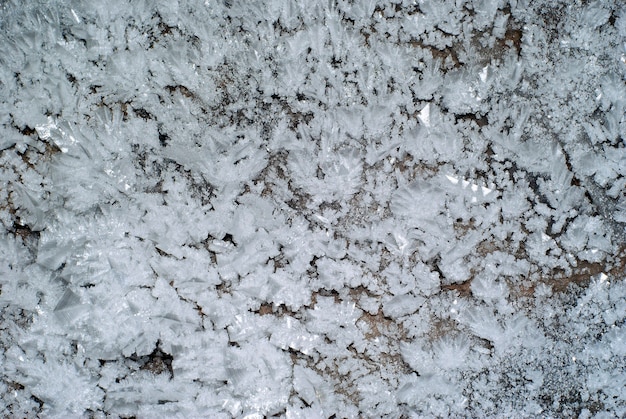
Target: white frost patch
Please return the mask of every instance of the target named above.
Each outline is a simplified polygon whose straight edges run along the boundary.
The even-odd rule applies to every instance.
[[[446,417],[626,416],[624,327],[626,290],[622,276],[626,187],[624,51],[626,13],[621,2],[572,2],[562,11],[547,1],[307,2],[111,2],[16,2],[0,7],[0,183],[0,365],[0,416],[5,417]]]
[[[429,127],[431,126],[430,121],[430,103],[429,103],[418,113],[418,117],[421,122],[425,127]]]

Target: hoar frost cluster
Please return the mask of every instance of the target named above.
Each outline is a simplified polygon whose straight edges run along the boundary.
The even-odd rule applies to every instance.
[[[0,4],[0,229],[0,349],[0,411],[3,416],[120,416],[289,417],[538,416],[621,417],[626,415],[626,286],[624,282],[626,203],[626,8],[614,1],[443,0],[298,2],[294,1],[8,1]]]

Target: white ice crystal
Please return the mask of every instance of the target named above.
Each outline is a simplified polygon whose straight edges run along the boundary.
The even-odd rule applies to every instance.
[[[391,208],[394,214],[400,217],[405,217],[414,225],[424,222],[435,222],[440,216],[445,209],[445,195],[443,191],[436,186],[428,182],[415,182],[398,190],[394,195],[391,202]]]
[[[456,369],[464,366],[470,347],[469,339],[466,336],[462,335],[452,337],[446,335],[436,342],[433,349],[436,355],[435,362],[439,367],[445,370],[452,369]]]
[[[324,187],[331,189],[333,192],[333,197],[343,200],[348,199],[358,191],[361,181],[362,162],[358,152],[355,150],[343,150],[321,159],[321,163],[320,167],[324,175]]]
[[[494,278],[484,277],[476,277],[472,282],[471,288],[474,295],[486,301],[500,301],[506,298],[509,294],[508,287],[500,281],[496,281]]]

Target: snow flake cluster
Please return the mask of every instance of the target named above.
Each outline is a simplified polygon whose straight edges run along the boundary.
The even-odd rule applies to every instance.
[[[0,322],[0,413],[4,416],[83,416],[286,417],[532,417],[539,416],[620,417],[626,414],[626,8],[613,1],[444,0],[352,1],[41,1],[8,1],[0,3]]]

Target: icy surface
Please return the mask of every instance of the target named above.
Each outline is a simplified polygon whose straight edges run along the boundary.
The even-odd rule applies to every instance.
[[[626,8],[617,1],[430,0],[388,2],[374,1],[29,1],[8,0],[0,4],[0,361],[0,415],[8,417],[290,417],[625,417],[626,410]]]

